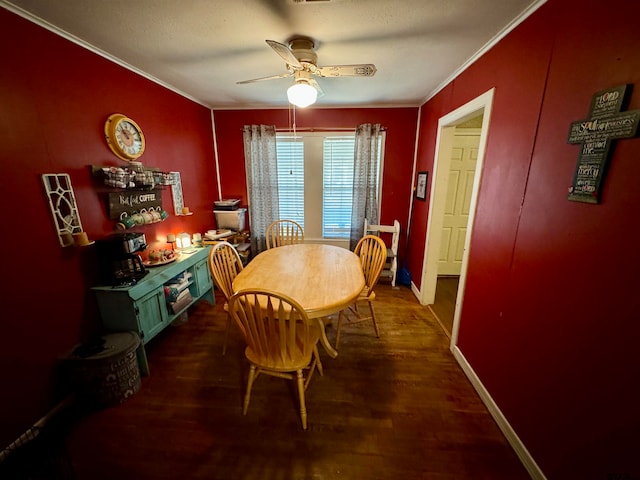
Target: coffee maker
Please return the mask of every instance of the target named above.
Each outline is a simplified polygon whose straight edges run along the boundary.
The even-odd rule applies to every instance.
[[[126,232],[128,233],[116,233],[107,238],[96,241],[96,251],[103,281],[111,285],[118,286],[133,285],[147,273],[139,253],[146,249],[146,239],[143,233]]]

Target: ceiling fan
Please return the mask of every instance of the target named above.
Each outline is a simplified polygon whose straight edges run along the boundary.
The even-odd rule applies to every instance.
[[[314,103],[318,94],[324,94],[314,77],[344,77],[348,76],[363,77],[372,77],[377,71],[375,65],[371,64],[338,65],[317,67],[317,55],[314,49],[315,44],[312,39],[305,37],[295,37],[289,41],[289,46],[272,40],[265,41],[286,63],[287,69],[286,73],[237,82],[237,84],[243,84],[288,77],[294,77],[295,84],[288,89],[287,94],[290,102],[300,107],[304,107]]]

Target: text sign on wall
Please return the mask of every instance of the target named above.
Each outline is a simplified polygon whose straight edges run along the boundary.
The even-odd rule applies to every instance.
[[[588,119],[575,122],[571,124],[568,140],[569,144],[580,144],[581,148],[572,184],[569,190],[568,200],[590,203],[598,203],[607,162],[613,150],[612,146],[615,139],[634,137],[637,133],[640,116],[640,110],[620,112],[627,101],[630,90],[630,85],[623,85],[597,92],[592,98]]]
[[[144,208],[148,210],[151,207],[162,207],[162,189],[153,189],[155,190],[139,191],[108,192],[107,209],[109,218],[113,220],[118,219],[123,212],[130,214],[134,212],[139,211]]]

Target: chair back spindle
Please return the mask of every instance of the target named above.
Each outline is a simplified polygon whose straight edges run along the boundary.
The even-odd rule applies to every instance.
[[[386,245],[380,238],[374,235],[367,235],[360,240],[357,245],[354,252],[361,260],[367,293],[367,297],[371,295],[383,269],[386,259]]]
[[[267,228],[266,233],[266,243],[267,249],[288,245],[304,243],[304,233],[300,224],[292,220],[287,220],[283,219],[272,222]]]
[[[224,308],[228,313],[228,302],[234,293],[232,285],[233,281],[239,272],[243,270],[243,265],[239,254],[231,244],[225,241],[220,241],[210,250],[208,258],[208,263],[211,276],[216,287],[222,292],[225,297],[226,302]],[[232,318],[228,315],[225,330],[225,334],[223,346],[223,356],[226,352],[227,340]]]

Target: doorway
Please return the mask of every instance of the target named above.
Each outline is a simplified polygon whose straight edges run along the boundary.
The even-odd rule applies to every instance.
[[[477,121],[480,125],[475,168],[468,180],[471,185],[466,191],[468,208],[467,222],[458,232],[461,243],[455,247],[459,258],[459,273],[457,285],[454,292],[455,298],[450,336],[452,347],[456,344],[465,283],[470,241],[484,157],[494,90],[492,89],[454,111],[439,119],[430,202],[420,300],[423,305],[434,305],[438,286],[439,267],[441,264],[443,248],[447,235],[443,234],[447,209],[451,204],[454,191],[450,187],[451,173],[451,159],[457,131],[463,125]]]
[[[440,253],[434,303],[428,306],[448,337],[452,334],[456,300],[464,250],[473,183],[476,173],[478,151],[483,115],[481,114],[455,126],[453,142],[448,161],[448,175],[445,206],[443,214]],[[441,169],[445,167],[442,163]]]

